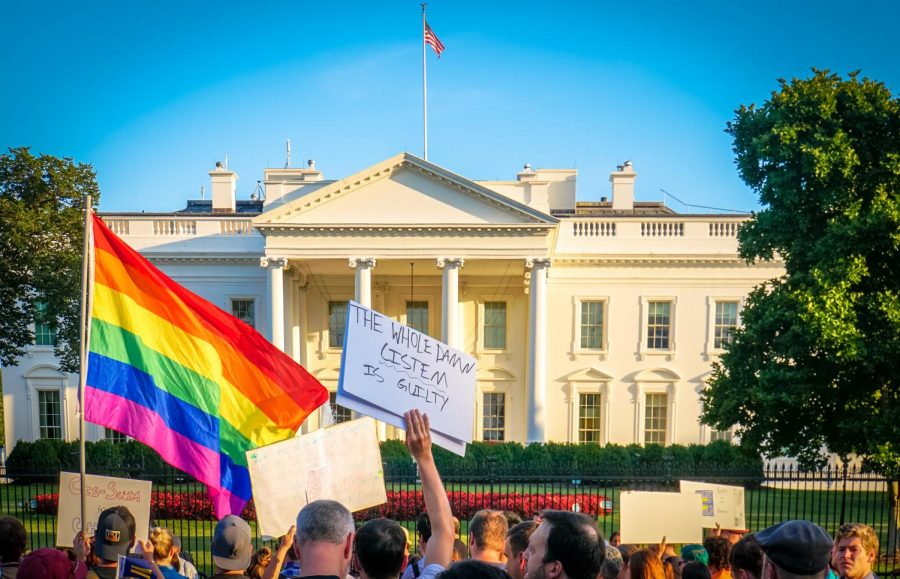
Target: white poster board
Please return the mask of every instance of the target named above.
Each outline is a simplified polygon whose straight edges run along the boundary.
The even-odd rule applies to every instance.
[[[339,501],[352,512],[384,503],[387,499],[381,458],[374,419],[361,418],[246,452],[260,534],[275,537],[286,534],[303,506],[317,499],[329,499]]]
[[[348,307],[339,386],[336,401],[341,405],[405,430],[403,413],[414,408],[428,415],[435,443],[461,455],[465,455],[465,443],[471,442],[474,411],[476,362],[474,358],[431,337],[350,300]]]
[[[126,506],[135,518],[137,538],[147,539],[149,532],[152,482],[148,481],[93,475],[86,475],[86,503],[87,523],[85,528],[87,536],[92,536],[95,532],[99,515],[105,509],[116,506]],[[60,478],[56,546],[71,547],[76,533],[81,530],[81,486],[80,475],[76,473],[60,472]]]
[[[702,499],[702,514],[705,528],[715,528],[718,523],[723,529],[746,530],[745,511],[745,496],[743,487],[682,480],[679,481],[681,493],[695,493],[700,495]]]
[[[658,544],[664,536],[669,544],[701,543],[703,538],[703,518],[701,514],[702,500],[699,494],[626,491],[619,494],[621,518],[620,529],[623,544]]]

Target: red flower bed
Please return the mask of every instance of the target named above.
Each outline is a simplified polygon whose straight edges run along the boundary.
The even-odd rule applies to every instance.
[[[593,515],[606,515],[612,513],[612,502],[602,495],[579,494],[568,495],[476,492],[452,491],[447,493],[453,514],[461,519],[469,519],[479,510],[486,508],[512,511],[528,517],[543,509],[574,510]],[[158,491],[151,494],[151,518],[155,520],[179,519],[196,520],[215,520],[213,508],[206,494],[202,492],[180,492]],[[415,519],[419,513],[425,510],[424,499],[421,491],[387,491],[388,503],[353,514],[356,520],[362,521],[377,517],[385,517],[401,521]],[[58,506],[58,494],[43,494],[36,497],[38,513],[56,515]],[[240,514],[246,520],[256,520],[256,512],[251,500]]]

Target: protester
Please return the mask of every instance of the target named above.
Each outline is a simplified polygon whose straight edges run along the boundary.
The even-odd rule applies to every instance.
[[[420,577],[423,566],[421,562],[427,543],[431,536],[431,526],[430,519],[427,513],[423,512],[418,515],[416,522],[417,554],[411,558],[402,576],[402,579],[410,579]]]
[[[687,544],[682,547],[681,552],[681,558],[687,563],[694,561],[701,562],[704,566],[708,566],[709,562],[709,555],[706,550],[702,545],[694,544]]]
[[[618,579],[624,567],[624,563],[620,551],[615,547],[610,544],[606,545],[606,554],[598,579]]]
[[[212,540],[211,552],[215,573],[211,579],[232,579],[236,577],[247,577],[245,571],[249,567],[253,551],[251,530],[248,524],[238,516],[228,514],[217,523]]]
[[[469,553],[471,559],[484,562],[501,568],[505,567],[503,561],[504,543],[508,529],[506,519],[502,512],[493,510],[481,510],[476,513],[471,520],[468,528],[469,534],[468,541]]]
[[[351,513],[341,503],[331,500],[316,500],[303,507],[297,517],[294,547],[301,565],[300,577],[313,576],[327,576],[344,578],[347,574],[353,552],[354,525]]]
[[[731,543],[726,539],[720,536],[712,536],[706,538],[703,543],[704,548],[708,554],[708,564],[712,579],[732,579],[729,557],[731,547]]]
[[[594,520],[584,514],[565,511],[546,510],[541,512],[541,523],[531,536],[526,554],[526,579],[537,579],[562,577],[570,579],[596,579],[605,558],[604,544],[596,528]]]
[[[172,534],[173,540],[174,554],[172,558],[172,566],[176,568],[180,573],[189,579],[197,579],[198,573],[190,553],[183,551],[180,537],[174,533]]]
[[[875,579],[872,566],[877,556],[879,548],[879,538],[872,527],[858,523],[843,524],[838,530],[835,541],[835,559],[837,563],[837,571],[843,579]]]
[[[131,512],[125,506],[117,506],[106,509],[100,513],[94,538],[94,552],[99,562],[91,568],[87,579],[115,579],[118,557],[127,555],[135,545],[136,522]]]
[[[510,579],[510,575],[505,572],[501,567],[481,561],[473,560],[466,560],[453,565],[448,569],[439,575],[440,579]]]
[[[686,562],[682,570],[682,579],[711,579],[710,571],[707,565],[700,561],[695,561]]]
[[[165,579],[187,579],[185,576],[179,573],[172,563],[172,559],[175,553],[174,542],[172,535],[168,529],[160,527],[154,527],[149,534],[149,541],[152,547],[152,553],[153,559],[157,564],[162,574]]]
[[[247,570],[247,575],[252,579],[262,579],[265,570],[271,561],[272,557],[272,552],[270,548],[263,546],[252,555],[250,565]]]
[[[609,544],[615,547],[619,547],[621,543],[621,536],[619,530],[614,530],[610,536],[609,540]]]
[[[367,522],[357,531],[354,540],[354,550],[359,563],[361,579],[394,579],[398,577],[404,562],[406,550],[406,536],[397,522],[389,519],[375,519]]]
[[[294,542],[296,526],[292,524],[287,534],[281,537],[278,547],[271,557],[270,561],[263,574],[263,579],[283,579],[300,577],[300,568],[299,563],[296,559],[296,552],[294,549]]]
[[[733,545],[729,557],[732,573],[734,579],[761,579],[762,572],[763,554],[762,550],[759,546],[752,534],[745,534],[737,543]]]
[[[504,517],[506,520],[508,529],[510,529],[523,521],[522,517],[518,513],[508,510],[502,512]]]
[[[504,553],[506,557],[506,562],[505,569],[512,579],[524,579],[526,562],[525,559],[525,552],[528,546],[529,538],[536,528],[539,525],[533,521],[525,521],[517,524],[508,530],[506,539],[504,545]]]
[[[629,575],[630,579],[666,579],[666,574],[661,560],[654,551],[647,549],[642,549],[633,554],[629,560]]]
[[[18,568],[17,579],[84,579],[87,574],[87,568],[81,560],[73,563],[65,553],[53,548],[41,548],[34,551],[24,558]]]
[[[833,541],[824,529],[808,521],[792,520],[777,524],[755,534],[756,540],[765,554],[762,575],[763,579],[796,579],[800,577],[811,579],[823,579],[826,575]]]
[[[26,529],[19,520],[11,516],[2,516],[0,520],[0,578],[5,579],[11,579],[15,578],[27,545],[27,536]]]

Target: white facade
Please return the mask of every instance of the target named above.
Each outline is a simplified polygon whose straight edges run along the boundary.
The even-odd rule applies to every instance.
[[[634,202],[635,173],[629,162],[611,174],[612,201],[576,203],[576,171],[523,169],[512,182],[474,182],[408,154],[401,154],[339,181],[326,181],[317,169],[270,169],[265,172],[266,201],[253,214],[254,203],[234,201],[236,174],[220,169],[211,172],[213,203],[190,203],[188,210],[167,214],[103,214],[110,228],[180,283],[228,311],[236,309],[334,391],[339,373],[340,350],[329,326],[329,312],[351,297],[473,354],[478,362],[475,422],[472,426],[474,439],[614,443],[692,443],[709,441],[711,433],[699,424],[699,396],[728,328],[738,323],[742,300],[752,287],[783,272],[779,264],[748,266],[737,257],[736,231],[747,216],[677,215],[658,203]],[[7,445],[40,437],[54,395],[39,395],[41,390],[60,391],[61,437],[76,438],[76,376],[58,374],[50,347],[33,347],[17,366],[3,369]],[[310,418],[303,428],[319,428],[320,413]],[[100,427],[88,427],[91,438],[104,436]],[[398,434],[389,426],[382,436]]]

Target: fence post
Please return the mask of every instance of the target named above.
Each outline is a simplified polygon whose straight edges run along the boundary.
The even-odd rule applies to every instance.
[[[841,507],[839,521],[839,525],[845,524],[847,493],[848,469],[847,459],[843,459],[842,478],[842,490]]]

